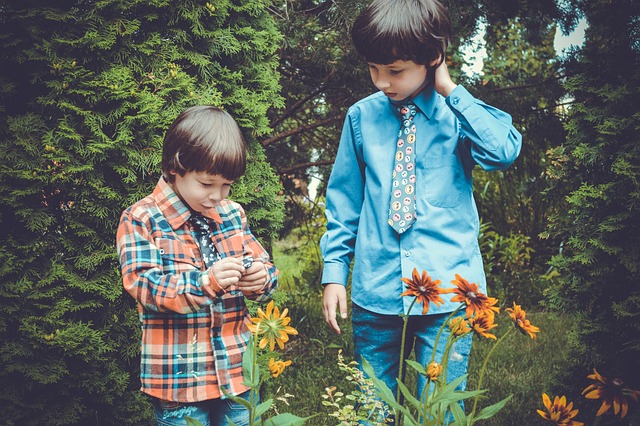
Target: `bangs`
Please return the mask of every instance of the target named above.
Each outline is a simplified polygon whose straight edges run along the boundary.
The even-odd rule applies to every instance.
[[[236,180],[244,174],[246,169],[246,144],[238,125],[229,114],[220,109],[212,107],[192,107],[183,113],[170,128],[165,138],[163,154],[163,173],[168,177],[173,170],[182,175],[190,171],[203,172],[214,175],[221,175],[228,180]]]
[[[176,152],[176,170],[181,171],[185,173],[190,171],[203,172],[214,175],[217,174],[221,175],[228,180],[236,180],[244,174],[246,170],[246,156],[244,147],[237,144],[228,144],[222,141],[202,140],[195,140],[190,148],[186,146]],[[216,135],[215,139],[220,139],[220,135]]]
[[[392,63],[398,60],[410,61],[427,66],[434,60],[444,56],[450,36],[450,25],[448,17],[439,4],[430,4],[417,1],[374,1],[354,22],[351,33],[353,43],[357,51],[369,62],[385,65]]]

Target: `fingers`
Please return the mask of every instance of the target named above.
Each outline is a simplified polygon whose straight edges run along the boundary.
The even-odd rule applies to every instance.
[[[323,300],[323,314],[325,321],[335,333],[340,334],[341,330],[337,322],[336,311],[339,310],[341,319],[347,319],[347,308],[346,289],[343,285],[337,284],[327,284],[324,289]]]
[[[435,88],[438,93],[446,98],[457,85],[453,82],[449,73],[446,61],[442,61],[442,63],[436,68],[435,73]]]
[[[252,265],[246,269],[237,284],[238,287],[243,293],[248,294],[252,293],[254,294],[262,292],[267,282],[268,274],[265,265],[259,261],[254,261]]]
[[[219,260],[212,265],[210,269],[218,284],[224,289],[237,284],[242,276],[244,269],[240,260],[232,257],[228,257]]]

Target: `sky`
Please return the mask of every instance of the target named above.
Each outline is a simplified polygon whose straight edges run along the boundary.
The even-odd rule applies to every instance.
[[[470,65],[461,67],[463,71],[468,74],[480,74],[483,66],[483,61],[486,56],[486,51],[484,47],[484,26],[481,22],[477,35],[472,40],[470,44],[462,49],[466,58]],[[584,32],[588,22],[581,18],[573,32],[567,35],[562,34],[562,31],[558,28],[555,35],[554,42],[554,47],[559,56],[571,46],[581,46],[584,38]]]

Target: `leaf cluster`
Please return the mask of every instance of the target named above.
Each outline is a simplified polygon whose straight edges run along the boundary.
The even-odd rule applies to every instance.
[[[266,110],[282,105],[275,53],[282,39],[267,8],[269,1],[217,2],[213,5],[192,1],[169,2],[165,0],[45,1],[9,1],[0,6],[0,112],[0,241],[0,294],[4,302],[0,308],[0,386],[8,390],[1,395],[6,421],[18,424],[92,424],[96,418],[116,424],[141,424],[149,406],[138,393],[136,358],[139,351],[139,331],[134,306],[128,295],[123,295],[114,238],[121,210],[150,193],[158,179],[163,135],[169,124],[187,107],[201,104],[216,105],[229,111],[238,121],[251,145],[247,176],[237,184],[236,198],[244,203],[250,222],[258,236],[268,240],[282,223],[283,205],[277,194],[281,188],[255,138],[270,131]]]

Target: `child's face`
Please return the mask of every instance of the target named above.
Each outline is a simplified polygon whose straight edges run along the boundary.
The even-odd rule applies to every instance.
[[[420,65],[412,61],[398,60],[390,64],[384,65],[369,62],[368,64],[372,81],[377,88],[385,93],[386,96],[395,101],[399,101],[415,96],[427,83],[427,67],[424,65]]]
[[[190,171],[181,176],[178,173],[172,172],[174,176],[174,182],[168,184],[184,202],[193,210],[197,212],[201,212],[215,207],[224,199],[228,196],[233,181],[227,180],[221,175],[217,174],[213,175],[206,172],[202,172]]]

